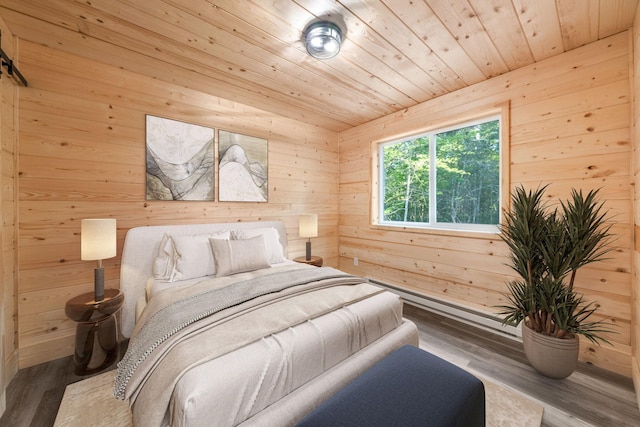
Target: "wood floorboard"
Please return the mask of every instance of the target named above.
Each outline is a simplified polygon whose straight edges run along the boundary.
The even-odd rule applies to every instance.
[[[640,427],[640,415],[631,379],[585,364],[580,364],[577,371],[565,380],[552,380],[539,375],[528,364],[520,342],[405,304],[405,316],[417,324],[422,348],[459,365],[465,366],[488,379],[524,394],[544,406],[543,427],[622,426]],[[77,376],[73,373],[72,357],[67,357],[36,366],[20,370],[7,389],[7,410],[0,420],[0,427],[52,427],[66,385],[88,378]]]
[[[7,408],[0,420],[0,427],[49,427],[53,426],[66,386],[90,377],[74,375],[73,356],[69,356],[31,367],[19,370],[7,389]],[[110,369],[116,368],[114,363]]]
[[[625,426],[636,427],[640,426],[640,413],[631,379],[581,362],[576,372],[564,380],[553,380],[538,374],[527,362],[521,342],[486,331],[409,305],[405,305],[405,317],[417,323],[420,335],[420,344],[422,348],[461,366],[466,366],[492,381],[505,385],[526,395],[544,406],[543,426],[563,427],[584,426]]]
[[[54,387],[42,393],[44,394],[36,411],[36,415],[32,420],[29,427],[45,427],[52,426],[55,421],[57,411],[49,410],[49,408],[58,408],[62,400],[64,393],[64,389],[61,387]]]

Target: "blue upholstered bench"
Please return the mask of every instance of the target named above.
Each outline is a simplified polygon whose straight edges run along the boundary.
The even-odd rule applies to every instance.
[[[483,383],[471,374],[440,358],[413,346],[405,346],[395,351],[369,369],[306,416],[297,426],[303,427],[318,426],[328,427],[351,426],[371,426],[434,427],[455,426],[466,427],[485,426],[485,397]]]

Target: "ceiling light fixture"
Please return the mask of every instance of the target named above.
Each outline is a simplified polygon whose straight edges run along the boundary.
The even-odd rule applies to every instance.
[[[342,30],[335,24],[328,21],[320,21],[309,25],[305,31],[305,45],[308,53],[313,57],[319,59],[330,59],[337,55],[340,50],[342,39]]]

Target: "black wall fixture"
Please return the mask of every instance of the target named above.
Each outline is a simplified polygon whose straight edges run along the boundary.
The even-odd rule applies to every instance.
[[[8,75],[17,78],[25,87],[29,85],[27,81],[14,64],[12,58],[11,60],[0,46],[0,59],[1,64],[0,69],[0,77],[2,74],[2,67],[6,67]],[[0,35],[0,45],[1,47],[1,33]]]

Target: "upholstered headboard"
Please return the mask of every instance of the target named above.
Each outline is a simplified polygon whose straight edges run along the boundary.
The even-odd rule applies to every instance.
[[[130,337],[135,324],[135,309],[137,300],[145,295],[145,286],[147,281],[152,275],[153,262],[158,253],[160,243],[164,235],[187,235],[210,234],[230,230],[234,230],[269,227],[273,227],[278,231],[284,251],[283,257],[287,258],[287,242],[286,229],[284,223],[279,221],[261,221],[257,222],[240,222],[153,226],[138,227],[128,230],[126,235],[122,254],[120,280],[120,288],[125,297],[121,317],[121,326],[122,334],[126,337]]]

